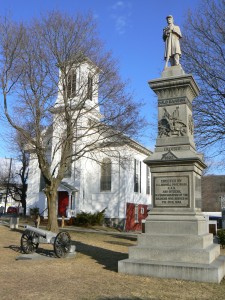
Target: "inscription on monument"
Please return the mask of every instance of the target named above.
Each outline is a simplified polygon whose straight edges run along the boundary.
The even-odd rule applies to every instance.
[[[164,99],[158,100],[158,105],[159,107],[162,106],[174,105],[185,104],[186,102],[186,101],[185,97],[181,98],[176,98]]]
[[[178,151],[182,150],[182,147],[178,146],[179,147],[164,147],[164,151]]]
[[[168,177],[156,177],[154,181],[155,193],[154,201],[155,207],[188,207],[189,205],[189,180],[188,176],[175,177],[171,177],[167,176]]]
[[[185,97],[180,97],[178,98],[163,99],[159,99],[158,102],[158,107],[168,106],[184,104],[187,104],[190,109],[192,110],[192,105],[190,101]]]

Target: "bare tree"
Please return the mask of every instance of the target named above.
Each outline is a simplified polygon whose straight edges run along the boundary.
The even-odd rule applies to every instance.
[[[120,79],[117,64],[113,59],[111,53],[105,51],[97,33],[97,27],[91,15],[83,16],[79,14],[74,17],[57,12],[52,12],[47,15],[26,25],[3,19],[0,25],[0,41],[1,85],[4,102],[4,108],[5,114],[11,126],[19,132],[29,149],[38,160],[39,166],[45,182],[45,192],[48,205],[48,229],[52,231],[58,231],[56,209],[57,189],[65,174],[69,170],[71,163],[85,156],[95,158],[96,151],[104,151],[113,145],[128,143],[130,137],[138,136],[145,123],[139,114],[140,102],[135,102],[132,98],[132,94],[128,93],[126,84]],[[76,83],[75,76],[79,71],[81,64],[86,64],[88,76],[79,75],[79,85],[75,87]]]
[[[14,135],[14,143],[11,139],[12,146],[14,151],[16,155],[16,159],[18,163],[18,167],[13,178],[12,179],[11,183],[12,191],[17,195],[15,199],[16,201],[20,201],[21,204],[23,208],[24,215],[26,215],[26,208],[27,186],[28,173],[29,159],[29,154],[26,149],[26,141],[19,131],[17,131]]]
[[[191,73],[195,76],[202,92],[194,104],[194,110],[196,126],[196,136],[197,144],[203,149],[208,146],[216,145],[217,153],[224,151],[225,133],[225,124],[224,120],[225,116],[225,24],[225,0],[201,0],[198,10],[188,13],[185,23],[183,31],[184,36],[182,42],[182,49],[184,54],[182,63],[186,72]]]
[[[7,141],[11,144],[8,147],[15,153],[16,157],[15,159],[10,158],[10,167],[8,163],[9,157],[6,164],[6,159],[1,162],[0,167],[0,183],[1,187],[5,189],[7,194],[10,195],[13,200],[20,202],[23,208],[24,214],[25,216],[26,212],[26,199],[27,185],[28,173],[29,157],[29,153],[25,149],[25,144],[24,146],[25,141],[21,135],[17,132]]]

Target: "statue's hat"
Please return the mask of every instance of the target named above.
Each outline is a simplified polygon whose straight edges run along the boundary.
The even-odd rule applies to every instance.
[[[166,18],[166,19],[170,18],[174,18],[173,17],[172,15],[168,15]]]

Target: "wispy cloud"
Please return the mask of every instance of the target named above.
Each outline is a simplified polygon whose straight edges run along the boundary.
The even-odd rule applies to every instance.
[[[131,2],[127,1],[122,1],[120,0],[116,2],[115,3],[114,5],[110,7],[111,13],[111,18],[114,20],[115,24],[115,28],[118,33],[122,35],[123,34],[126,32],[127,28],[129,28],[131,25],[131,21],[132,10],[132,6]]]

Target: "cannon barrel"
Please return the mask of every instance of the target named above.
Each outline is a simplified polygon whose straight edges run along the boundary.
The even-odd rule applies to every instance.
[[[48,241],[50,237],[51,240],[52,237],[56,237],[57,234],[50,231],[40,229],[32,226],[27,225],[23,226],[25,227],[25,229],[36,233],[41,236],[47,239]]]

